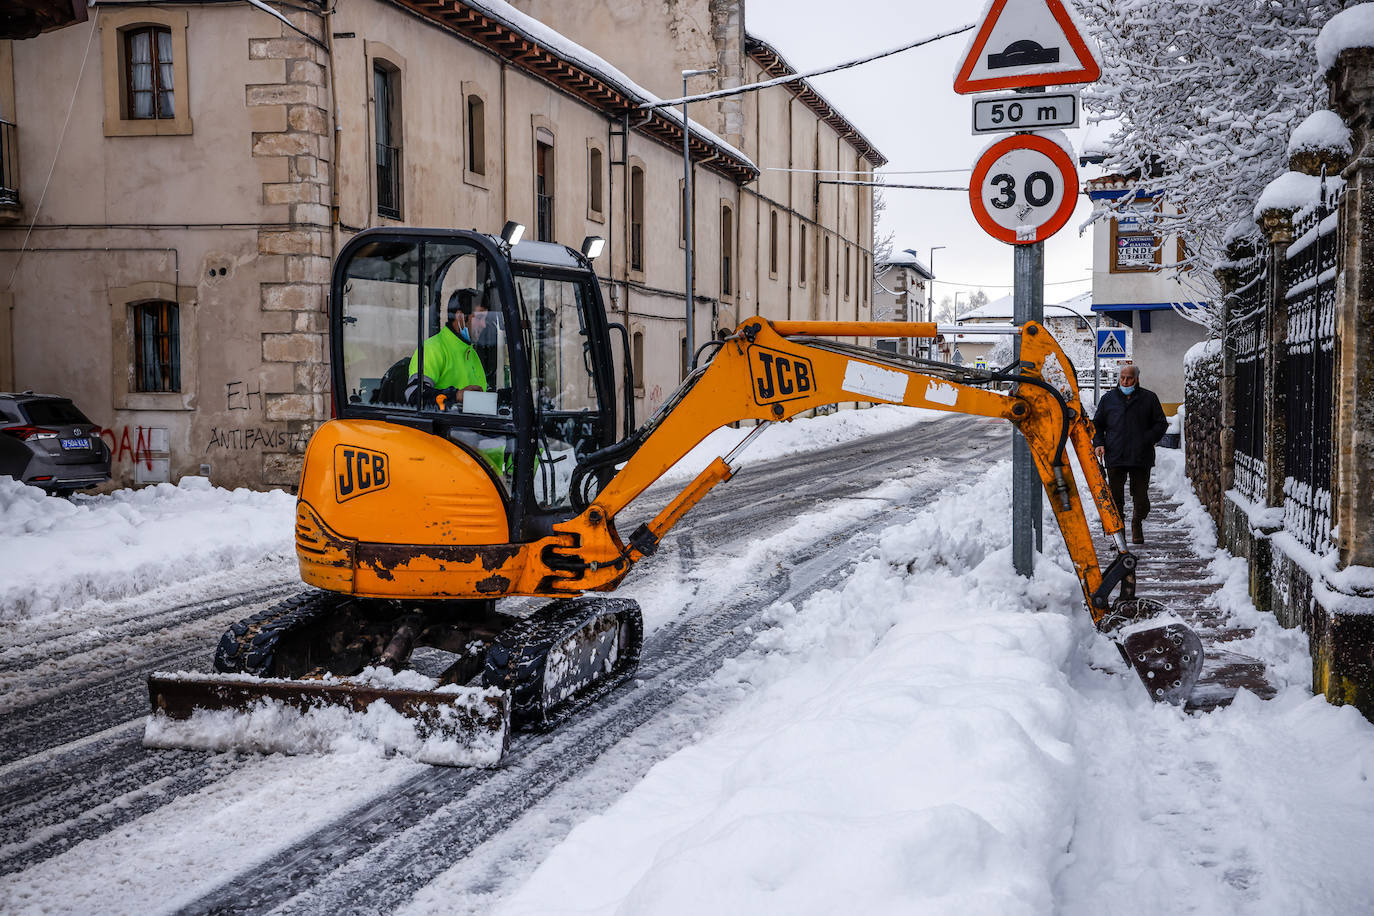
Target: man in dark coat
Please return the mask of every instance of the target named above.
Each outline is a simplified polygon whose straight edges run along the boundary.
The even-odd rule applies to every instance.
[[[1167,432],[1167,423],[1159,399],[1154,393],[1139,386],[1139,370],[1133,364],[1120,368],[1117,387],[1105,393],[1098,404],[1094,420],[1095,431],[1093,441],[1096,455],[1105,461],[1109,484],[1118,509],[1124,514],[1124,491],[1128,478],[1132,499],[1132,541],[1136,544],[1144,544],[1143,522],[1150,510],[1148,490],[1151,469],[1155,463],[1155,445]]]

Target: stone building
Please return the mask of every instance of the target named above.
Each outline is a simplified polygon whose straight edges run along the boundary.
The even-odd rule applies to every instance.
[[[885,259],[878,262],[874,273],[872,317],[879,320],[908,321],[931,321],[929,305],[931,283],[935,278],[931,270],[919,258],[914,250],[906,249],[901,251],[894,251]],[[929,341],[894,338],[875,342],[879,348],[904,355],[915,352],[924,357],[928,355]]]
[[[576,245],[592,234],[610,242],[597,265],[612,316],[632,330],[638,415],[657,408],[681,380],[685,357],[682,123],[677,108],[644,107],[680,92],[680,69],[714,65],[720,73],[693,81],[696,92],[795,73],[777,51],[743,32],[742,1],[696,0],[630,15],[617,4],[519,4],[547,24],[500,0],[343,0],[326,8],[305,0],[278,17],[245,3],[126,3],[92,6],[88,20],[23,41],[0,42],[0,117],[5,151],[0,213],[0,389],[37,389],[70,395],[106,432],[118,485],[207,473],[220,486],[293,486],[305,441],[328,414],[327,291],[332,254],[357,230],[382,224],[498,230],[508,218],[526,224],[530,235]],[[860,318],[869,314],[873,199],[869,188],[819,185],[814,172],[763,171],[765,167],[869,171],[885,161],[872,144],[804,81],[692,107],[696,341],[702,342],[747,316]]]

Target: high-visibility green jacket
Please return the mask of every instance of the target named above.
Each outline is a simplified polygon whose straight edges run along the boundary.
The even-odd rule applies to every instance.
[[[423,344],[423,356],[425,375],[435,389],[453,388],[461,390],[474,386],[487,391],[485,370],[474,348],[455,334],[450,327],[445,326]],[[409,373],[413,380],[419,371],[419,352],[410,360]]]

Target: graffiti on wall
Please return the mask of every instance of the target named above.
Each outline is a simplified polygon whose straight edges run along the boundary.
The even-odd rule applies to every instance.
[[[238,380],[225,383],[225,406],[228,411],[253,409],[255,400],[258,408],[263,407],[262,393],[261,388],[250,389],[245,381]]]
[[[155,452],[165,454],[165,442],[158,443],[162,448],[154,449],[153,428],[140,425],[132,428],[126,425],[118,428],[100,428],[99,434],[109,449],[112,464],[128,463],[135,465],[142,463],[147,470],[152,470]],[[164,434],[166,429],[158,428]]]
[[[206,455],[213,449],[233,451],[264,449],[276,451],[303,452],[309,437],[307,432],[291,432],[287,430],[258,427],[247,427],[233,428],[212,427],[203,451]]]

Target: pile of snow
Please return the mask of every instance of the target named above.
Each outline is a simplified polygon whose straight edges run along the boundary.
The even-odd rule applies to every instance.
[[[1091,628],[1059,537],[1047,522],[1047,552],[1030,581],[1011,573],[1008,542],[1009,468],[1003,462],[974,485],[952,491],[910,524],[888,529],[842,587],[772,611],[771,627],[717,675],[714,686],[745,696],[697,742],[663,761],[605,813],[579,824],[497,911],[510,914],[762,912],[1081,913],[1175,910],[1181,899],[1201,913],[1359,912],[1374,893],[1374,877],[1363,864],[1374,849],[1374,729],[1352,709],[1333,707],[1286,679],[1310,665],[1303,638],[1236,600],[1237,562],[1217,551],[1213,570],[1224,578],[1222,607],[1251,615],[1258,633],[1238,649],[1282,656],[1273,673],[1284,690],[1270,703],[1243,694],[1233,706],[1202,716],[1152,704],[1109,642]],[[1182,519],[1208,557],[1211,519],[1188,493]],[[1179,456],[1162,454],[1161,483],[1183,480]]]
[[[1362,47],[1374,47],[1374,4],[1357,4],[1333,16],[1323,27],[1316,40],[1316,50],[1320,73],[1324,73],[1334,66],[1341,52],[1348,49]]]
[[[1351,131],[1338,114],[1328,109],[1323,109],[1314,112],[1305,119],[1292,134],[1288,147],[1288,153],[1290,157],[1299,152],[1311,151],[1333,150],[1349,155],[1353,150]]]
[[[282,491],[257,492],[214,488],[205,478],[187,477],[175,486],[168,484],[68,500],[46,496],[41,490],[0,476],[0,624],[61,613],[76,604],[93,599],[108,600],[138,594],[169,583],[293,554],[295,498]]]
[[[1257,221],[1265,211],[1283,211],[1296,212],[1315,205],[1321,197],[1322,183],[1319,177],[1291,171],[1287,171],[1266,185],[1255,204],[1253,213]]]

